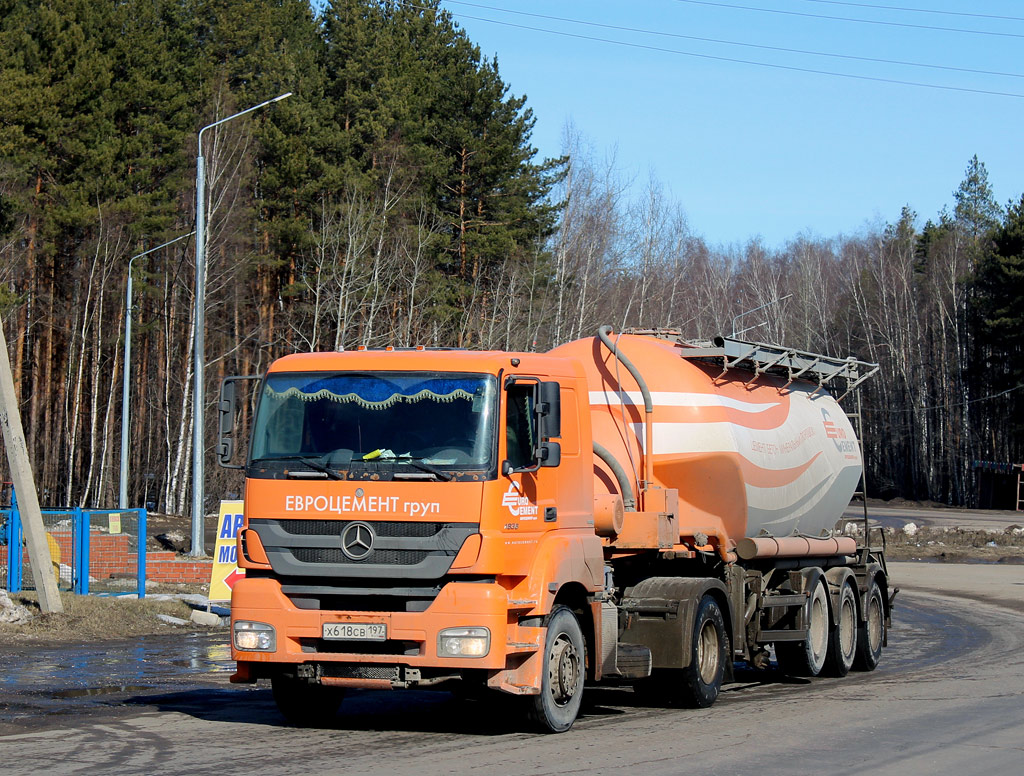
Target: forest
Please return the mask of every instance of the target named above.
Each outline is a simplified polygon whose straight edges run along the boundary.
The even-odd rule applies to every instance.
[[[586,128],[566,127],[561,157],[541,160],[531,143],[534,114],[436,0],[333,0],[315,8],[300,0],[0,0],[0,310],[42,505],[112,506],[118,491],[122,378],[131,378],[129,503],[179,515],[189,511],[195,286],[195,239],[183,239],[134,261],[132,360],[123,363],[126,286],[131,258],[194,230],[198,129],[287,91],[294,96],[204,135],[208,225],[205,311],[206,508],[238,489],[238,481],[213,463],[217,387],[223,375],[260,373],[276,357],[296,351],[415,345],[539,351],[595,332],[598,326],[672,328],[693,341],[731,332],[735,316],[763,305],[764,310],[739,318],[742,337],[879,363],[882,370],[861,388],[868,495],[966,505],[979,503],[974,461],[1024,461],[1017,411],[1024,377],[1017,334],[1024,318],[1024,200],[995,203],[982,160],[972,157],[943,211],[922,219],[909,204],[889,222],[828,239],[803,233],[774,249],[755,239],[728,246],[709,245],[688,223],[684,209],[654,177],[640,187],[586,140]]]

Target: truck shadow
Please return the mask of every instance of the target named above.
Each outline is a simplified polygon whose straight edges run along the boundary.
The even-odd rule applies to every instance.
[[[393,731],[492,736],[536,732],[525,718],[527,699],[488,693],[471,699],[448,691],[406,690],[397,692],[357,690],[347,694],[337,715],[324,720],[320,728],[335,731]],[[138,695],[125,700],[126,704],[155,708],[159,711],[180,713],[205,721],[290,727],[278,711],[268,687],[232,687],[196,689],[173,693]],[[598,687],[586,689],[581,718],[617,717],[634,708],[672,708],[674,704],[636,692],[631,688]],[[776,685],[808,684],[810,680],[788,676],[777,670],[753,670],[736,666],[735,681],[722,687],[724,696],[743,689]]]
[[[621,709],[632,708],[686,708],[665,692],[645,692],[628,687],[596,687],[588,689],[584,699],[584,713],[593,716],[621,714]],[[756,670],[737,663],[733,681],[722,686],[722,698],[743,690],[764,687],[801,685],[810,684],[812,680],[787,675],[775,668]]]
[[[440,733],[459,735],[492,736],[533,732],[526,720],[521,698],[498,696],[477,700],[458,697],[450,692],[409,690],[392,692],[365,690],[348,692],[337,715],[325,719],[318,728],[333,731],[386,731]],[[177,712],[205,721],[263,725],[280,728],[293,727],[278,712],[269,688],[231,688],[227,689],[200,689],[160,695],[142,695],[127,699],[126,703],[153,708],[161,712]]]

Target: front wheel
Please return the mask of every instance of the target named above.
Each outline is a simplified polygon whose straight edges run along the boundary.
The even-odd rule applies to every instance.
[[[272,678],[272,694],[279,711],[288,722],[303,727],[317,727],[327,725],[337,712],[343,697],[343,690],[312,683],[279,673]]]
[[[580,708],[585,677],[585,649],[582,631],[574,613],[565,606],[557,606],[548,617],[544,651],[545,662],[542,672],[541,693],[533,697],[530,718],[546,732],[559,733],[569,730],[577,718]]]

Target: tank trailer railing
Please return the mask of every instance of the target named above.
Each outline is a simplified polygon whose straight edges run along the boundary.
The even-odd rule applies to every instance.
[[[731,369],[739,368],[753,373],[751,380],[763,374],[772,374],[787,378],[784,388],[799,378],[817,382],[819,391],[826,388],[837,378],[846,380],[846,389],[836,400],[840,400],[880,369],[879,365],[859,360],[853,357],[838,358],[760,342],[751,342],[719,336],[709,343],[682,343],[691,346],[683,349],[681,356],[688,359],[704,359],[722,363],[723,369],[716,379],[720,379]]]

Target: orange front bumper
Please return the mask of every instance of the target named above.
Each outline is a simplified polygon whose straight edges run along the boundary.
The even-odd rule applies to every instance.
[[[239,662],[238,681],[248,681],[253,674],[250,664],[261,663],[291,664],[341,662],[345,663],[402,665],[411,667],[502,669],[506,668],[508,636],[519,627],[509,624],[509,606],[507,590],[495,583],[448,583],[427,610],[422,612],[372,612],[312,610],[298,608],[282,593],[278,581],[264,578],[246,578],[235,584],[232,599],[232,622],[245,620],[269,624],[276,629],[276,652],[238,651],[232,642],[232,658]],[[329,651],[332,643],[322,638],[324,624],[337,622],[382,623],[387,626],[387,642],[403,642],[398,654],[375,654]],[[481,657],[439,657],[437,653],[438,635],[444,629],[454,627],[486,627],[491,635],[488,654]],[[352,649],[353,641],[344,642],[345,648]],[[381,642],[365,642],[370,646]]]

